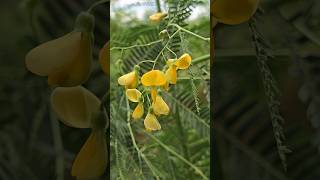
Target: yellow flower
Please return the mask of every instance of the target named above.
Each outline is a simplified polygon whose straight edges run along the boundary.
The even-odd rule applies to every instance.
[[[151,87],[156,86],[161,86],[165,84],[166,83],[166,79],[164,73],[162,71],[158,70],[152,70],[144,74],[141,78],[141,82],[143,86]]]
[[[89,137],[81,149],[73,163],[71,172],[72,176],[74,176],[80,179],[87,179],[100,177],[103,174],[107,167],[108,158],[108,154],[106,140],[106,134],[104,130],[95,130],[97,131],[92,131]]]
[[[182,55],[175,63],[175,65],[176,65],[178,69],[186,69],[190,66],[192,58],[191,57],[189,54],[186,53]]]
[[[109,74],[109,67],[110,69],[109,63],[110,55],[109,42],[107,42],[100,51],[99,56],[99,61],[102,69],[106,76],[110,75]]]
[[[72,168],[72,176],[79,178],[85,179],[90,178],[96,178],[102,175],[106,169],[108,160],[107,159],[108,157],[106,141],[106,135],[105,131],[106,121],[103,114],[99,109],[101,103],[97,97],[89,91],[84,88],[80,86],[66,88],[64,87],[59,87],[54,90],[51,96],[51,101],[52,107],[57,114],[60,118],[65,124],[73,127],[82,128],[91,128],[92,130],[91,134],[84,145],[81,149],[74,161]]]
[[[162,129],[161,128],[161,126],[158,121],[155,115],[150,112],[149,112],[146,117],[144,121],[144,125],[146,129],[146,130],[150,131],[154,131]]]
[[[68,87],[70,88],[62,87],[58,87],[54,89],[51,95],[51,104],[53,109],[57,114],[63,123],[67,124],[66,125],[78,128],[91,128],[91,120],[94,113],[99,111],[100,106],[101,102],[96,96],[86,89],[81,86],[77,86],[75,87]]]
[[[124,86],[128,89],[133,89],[137,87],[138,81],[138,75],[136,71],[137,70],[135,70],[131,72],[121,76],[121,77],[118,78],[118,82],[119,84]]]
[[[133,119],[135,120],[139,119],[143,116],[144,112],[144,110],[143,103],[138,103],[138,104],[132,114]]]
[[[158,12],[150,16],[149,17],[150,21],[154,23],[159,23],[163,18],[167,16],[167,13]]]
[[[162,71],[158,70],[152,70],[146,73],[141,77],[141,81],[142,85],[147,87],[151,87],[151,96],[153,101],[156,101],[157,90],[156,87],[160,87],[165,85],[167,81],[165,75]]]
[[[26,68],[35,74],[42,76],[48,76],[48,84],[56,86],[60,86],[67,87],[80,85],[85,82],[88,78],[90,74],[91,70],[92,54],[92,33],[94,25],[94,17],[87,13],[81,13],[77,18],[75,30],[59,38],[42,44],[36,47],[29,52],[26,56]]]
[[[168,106],[161,96],[157,95],[156,100],[156,101],[152,103],[153,113],[156,115],[168,115],[170,110]]]
[[[132,116],[134,120],[140,119],[143,115],[144,114],[144,110],[142,96],[141,92],[136,89],[127,89],[126,91],[126,95],[129,100],[133,102],[138,102],[138,104],[133,112]]]
[[[165,87],[167,87],[167,88],[164,89],[167,89],[168,87],[169,85],[168,83],[172,84],[176,84],[177,78],[177,67],[174,62],[174,59],[170,59],[167,61],[167,65],[170,67],[166,70],[165,75],[165,76],[168,82],[167,83]]]
[[[212,12],[215,19],[219,22],[226,24],[234,25],[235,24],[239,24],[244,22],[250,19],[257,9],[259,1],[260,0],[236,0],[238,1],[230,0],[215,0],[211,5],[211,12]]]

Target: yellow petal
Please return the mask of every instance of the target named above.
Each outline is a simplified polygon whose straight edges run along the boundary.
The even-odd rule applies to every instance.
[[[158,121],[155,115],[154,115],[150,113],[148,113],[144,121],[144,125],[147,130],[151,131],[160,130],[161,128],[161,126]]]
[[[48,76],[48,82],[50,85],[65,86],[74,86],[79,85],[86,81],[89,76],[91,68],[91,37],[89,33],[76,32],[73,32],[54,40],[44,43],[33,49],[26,55],[26,65],[27,69],[36,74],[42,76]]]
[[[153,111],[156,115],[168,115],[170,110],[168,106],[161,96],[157,96],[156,99],[156,101],[152,103]]]
[[[109,68],[110,66],[109,67],[110,60],[109,62],[110,56],[109,42],[107,42],[101,50],[99,54],[99,61],[102,69],[106,76],[109,76]]]
[[[141,78],[141,83],[145,86],[161,86],[165,84],[166,83],[166,79],[164,73],[162,71],[158,70],[152,70],[144,74]]]
[[[91,118],[93,117],[94,113],[99,111],[100,105],[100,100],[92,93],[86,89],[80,86],[72,87],[67,88],[63,87],[59,87],[54,89],[51,95],[51,104],[53,109],[61,120],[64,123],[69,126],[79,128],[89,128],[90,126]]]
[[[159,23],[167,14],[166,13],[158,12],[150,16],[149,17],[150,21],[155,23]]]
[[[138,83],[136,72],[134,71],[131,72],[122,76],[118,78],[118,83],[121,85],[126,86],[126,88],[133,89],[137,86],[137,81]]]
[[[162,86],[162,88],[166,91],[170,90],[169,89],[169,81],[167,81],[165,85]]]
[[[215,0],[211,5],[211,11],[213,15],[218,21],[219,22],[232,25],[237,24],[239,24],[245,22],[250,19],[255,12],[258,6],[259,0],[236,0],[238,1],[230,0]]]
[[[157,101],[156,100],[157,93],[157,89],[156,88],[152,88],[151,91],[151,97],[153,102]]]
[[[126,91],[126,95],[129,100],[133,102],[139,102],[139,101],[141,97],[141,92],[139,90],[135,89],[127,89]]]
[[[174,65],[170,65],[165,74],[167,81],[172,84],[176,84],[177,78],[177,67]]]
[[[75,160],[72,167],[72,176],[74,176],[78,178],[96,178],[102,175],[106,169],[108,160],[108,156],[106,140],[106,135],[103,129],[98,131],[92,131],[91,135],[89,137],[83,147],[82,147]]]
[[[176,65],[178,69],[186,69],[190,66],[192,58],[191,57],[189,54],[186,53],[184,54],[176,61],[175,65]]]
[[[144,110],[143,103],[138,103],[138,104],[133,112],[132,116],[134,120],[140,119],[143,115],[144,114]]]

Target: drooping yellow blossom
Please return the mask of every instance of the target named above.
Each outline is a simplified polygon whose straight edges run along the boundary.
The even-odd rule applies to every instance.
[[[177,69],[186,69],[190,66],[192,59],[190,55],[186,53],[182,55],[175,63],[175,64],[177,67]]]
[[[146,117],[144,121],[144,125],[146,129],[146,130],[150,131],[154,131],[162,129],[161,128],[161,126],[158,121],[155,115],[150,112],[149,112]]]
[[[134,110],[132,114],[133,119],[135,120],[139,119],[143,116],[144,112],[144,110],[143,103],[141,102],[139,103],[138,104]]]
[[[165,75],[168,82],[167,81],[167,85],[169,85],[168,83],[172,84],[176,84],[177,78],[177,67],[174,62],[174,59],[169,59],[167,62],[167,64],[169,68],[166,70]]]
[[[167,81],[165,75],[162,71],[158,70],[152,70],[146,73],[141,77],[141,81],[142,85],[147,87],[151,87],[151,96],[153,101],[156,101],[157,90],[156,87],[160,87],[165,85]]]
[[[150,16],[149,17],[150,21],[154,23],[159,23],[163,18],[167,16],[167,13],[159,12],[158,12]]]
[[[88,13],[81,13],[77,18],[77,19],[74,31],[71,32],[59,38],[42,44],[36,47],[29,52],[26,56],[26,65],[27,69],[36,74],[42,76],[48,76],[48,84],[55,86],[67,87],[80,85],[85,82],[88,78],[90,74],[91,70],[92,54],[92,33],[94,26],[94,17]]]
[[[109,70],[110,66],[109,65],[110,61],[109,63],[110,55],[109,42],[107,42],[100,51],[99,56],[99,62],[103,71],[107,77],[108,75],[109,77]]]
[[[138,75],[136,71],[135,70],[131,72],[121,76],[121,77],[118,78],[118,82],[119,84],[124,86],[128,89],[133,89],[137,87],[138,81]]]
[[[152,105],[153,111],[155,115],[168,115],[170,110],[168,106],[161,96],[157,95],[156,100],[156,101],[152,103]]]
[[[92,118],[94,112],[100,111],[99,110],[101,102],[96,96],[86,89],[81,86],[77,86],[75,87],[59,87],[54,89],[51,95],[51,104],[53,109],[57,114],[63,123],[67,124],[66,125],[78,128],[90,128],[90,122]]]
[[[104,130],[93,130],[89,137],[81,149],[76,158],[74,162],[72,167],[71,174],[79,179],[88,179],[97,178],[101,176],[103,174],[107,167],[108,158],[108,154],[106,140],[106,134]]]
[[[250,19],[257,9],[259,2],[259,0],[236,0],[238,1],[232,0],[215,0],[211,5],[211,11],[213,15],[214,18],[219,22],[226,24],[234,25],[235,24],[239,24],[245,22]]]
[[[143,116],[144,112],[143,102],[142,95],[140,91],[136,89],[127,89],[126,91],[126,95],[129,100],[133,102],[138,102],[138,104],[132,114],[133,119],[135,120],[139,119]]]
[[[74,87],[59,87],[54,90],[51,96],[51,101],[52,107],[57,114],[60,119],[67,125],[72,127],[83,128],[91,128],[92,130],[91,134],[84,145],[81,149],[76,158],[73,164],[72,169],[72,175],[80,179],[88,179],[97,178],[103,174],[107,167],[108,157],[106,141],[106,135],[105,131],[106,121],[103,114],[100,110],[100,106],[101,102],[99,100],[96,96],[86,89],[80,86]]]

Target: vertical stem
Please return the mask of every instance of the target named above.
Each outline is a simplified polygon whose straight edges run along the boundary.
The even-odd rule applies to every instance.
[[[160,0],[154,0],[156,1],[157,9],[158,12],[161,12],[161,7]]]

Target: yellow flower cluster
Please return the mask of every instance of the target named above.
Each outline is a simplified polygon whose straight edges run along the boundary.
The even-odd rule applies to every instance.
[[[152,103],[144,120],[144,125],[146,130],[151,131],[160,130],[161,126],[157,119],[157,116],[164,115],[168,115],[170,110],[168,105],[158,93],[159,87],[167,91],[169,88],[169,84],[176,84],[177,80],[177,70],[182,69],[186,69],[190,66],[192,58],[189,54],[185,53],[180,58],[176,59],[169,59],[167,62],[168,69],[165,72],[158,70],[153,69],[143,74],[140,80],[143,88],[149,90],[152,102]],[[136,103],[138,103],[134,110],[131,117],[135,120],[141,119],[144,114],[144,100],[143,95],[137,88],[139,84],[139,68],[140,67],[136,66],[133,71],[126,74],[118,78],[118,83],[126,88],[126,95],[129,101]]]
[[[74,30],[66,35],[54,40],[44,43],[33,49],[26,55],[26,65],[27,69],[35,74],[48,77],[48,84],[56,87],[51,94],[51,104],[53,109],[56,113],[61,121],[68,126],[76,128],[92,128],[91,134],[79,152],[73,164],[71,174],[79,179],[86,179],[97,178],[103,174],[107,166],[108,158],[105,129],[107,124],[104,112],[100,101],[93,93],[81,86],[90,76],[92,60],[92,50],[94,22],[94,16],[86,12],[82,12],[77,17]],[[100,51],[99,61],[106,75],[109,71],[108,61],[109,57],[109,48],[108,43]]]
[[[214,0],[211,4],[211,11],[213,15],[215,21],[226,24],[233,25],[242,23],[247,21],[250,19],[257,9],[259,2],[259,0]],[[213,26],[214,26],[216,22],[214,22]]]

